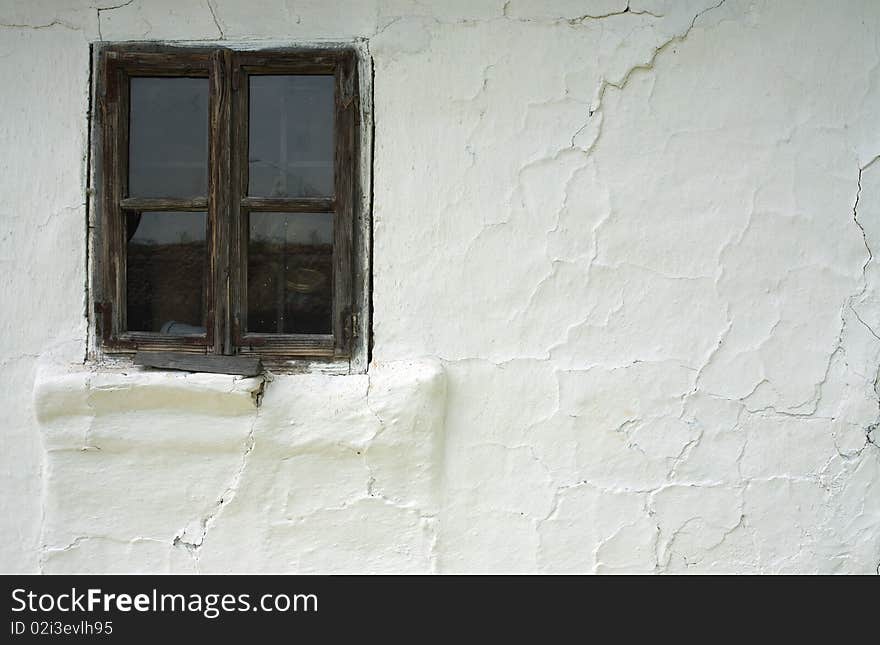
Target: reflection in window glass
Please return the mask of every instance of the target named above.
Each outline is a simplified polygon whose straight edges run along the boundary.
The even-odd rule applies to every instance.
[[[268,197],[313,197],[333,195],[334,166],[333,137],[334,113],[334,76],[277,75],[250,76],[249,109],[249,195]]]
[[[204,293],[206,266],[206,214],[202,212],[146,212],[128,214],[126,218],[127,234],[127,326],[130,331],[158,332],[177,335],[204,334]]]
[[[331,333],[332,289],[332,213],[250,213],[247,292],[248,296],[247,326],[250,333]]]
[[[161,78],[137,77],[130,80],[129,167],[129,197],[198,197],[207,195],[208,160],[208,80],[204,78]]]

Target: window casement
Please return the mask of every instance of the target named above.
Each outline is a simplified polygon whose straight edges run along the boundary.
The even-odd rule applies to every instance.
[[[364,310],[367,221],[361,210],[360,151],[361,110],[358,92],[357,54],[352,48],[240,51],[217,47],[205,48],[124,44],[104,46],[96,52],[96,166],[94,176],[97,208],[92,285],[97,346],[101,354],[137,353],[136,364],[252,374],[259,360],[269,367],[297,366],[307,362],[350,363],[353,353],[363,353],[366,338],[357,316]]]

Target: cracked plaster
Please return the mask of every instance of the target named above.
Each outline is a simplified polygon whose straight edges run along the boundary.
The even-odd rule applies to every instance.
[[[880,294],[874,253],[880,240],[880,9],[877,4],[724,0],[538,0],[308,2],[3,0],[0,4],[0,80],[15,90],[0,96],[0,146],[4,194],[0,251],[5,307],[0,323],[4,431],[1,455],[4,517],[0,569],[29,571],[265,571],[876,572],[880,566],[880,395]],[[84,354],[88,43],[96,40],[162,39],[246,44],[365,39],[375,68],[374,241],[374,360],[367,376],[278,376],[270,383],[138,372],[123,374],[72,367]]]

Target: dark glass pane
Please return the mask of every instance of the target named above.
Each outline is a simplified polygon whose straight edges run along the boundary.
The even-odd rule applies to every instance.
[[[258,333],[331,333],[332,283],[332,213],[251,213],[248,255],[248,312],[247,317],[248,331]]]
[[[194,197],[207,195],[208,160],[208,80],[204,78],[153,78],[141,77],[130,80],[129,197]]]
[[[154,332],[177,335],[204,334],[204,292],[206,265],[206,214],[202,212],[146,212],[139,214],[133,213],[127,214],[127,330]]]
[[[300,197],[332,196],[334,176],[333,128],[334,122],[334,76],[293,76],[268,75],[250,77],[249,116],[249,196]]]

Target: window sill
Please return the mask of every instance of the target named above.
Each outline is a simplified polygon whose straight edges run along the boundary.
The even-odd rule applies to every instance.
[[[171,415],[185,418],[189,415],[220,418],[237,418],[255,414],[265,383],[265,377],[243,377],[230,375],[151,370],[137,367],[115,367],[92,365],[69,366],[51,364],[41,366],[36,375],[33,390],[36,417],[42,426],[52,430],[44,433],[47,450],[79,449],[86,450],[94,443],[89,436],[91,419],[98,415],[106,416],[119,415],[120,439],[126,434],[126,427],[131,424],[124,415]],[[164,437],[127,437],[135,442],[204,443],[218,447],[228,442],[230,450],[241,443],[240,432],[231,432],[227,438],[224,431],[200,432],[205,437],[194,437],[183,423],[177,433]]]
[[[353,375],[366,374],[367,366],[362,360],[351,358],[283,358],[253,354],[253,358],[259,358],[262,368],[262,376],[294,374]],[[131,351],[121,352],[100,348],[90,350],[90,358],[84,368],[102,372],[135,372],[139,370],[173,372],[173,369],[139,365],[136,359],[137,352]],[[209,373],[207,371],[182,369],[182,373],[197,374]],[[219,375],[241,377],[241,375],[217,371]]]
[[[366,446],[379,431],[375,410],[388,406],[396,410],[390,417],[430,408],[435,410],[428,417],[441,420],[446,391],[443,367],[433,360],[407,361],[382,364],[366,373],[340,376],[314,372],[284,375],[276,373],[254,377],[147,369],[133,366],[94,364],[72,365],[44,359],[37,370],[33,387],[34,406],[46,451],[115,452],[138,449],[192,453],[240,452],[242,443],[253,430],[259,412],[261,423],[273,429],[272,440],[292,450],[295,445]]]

